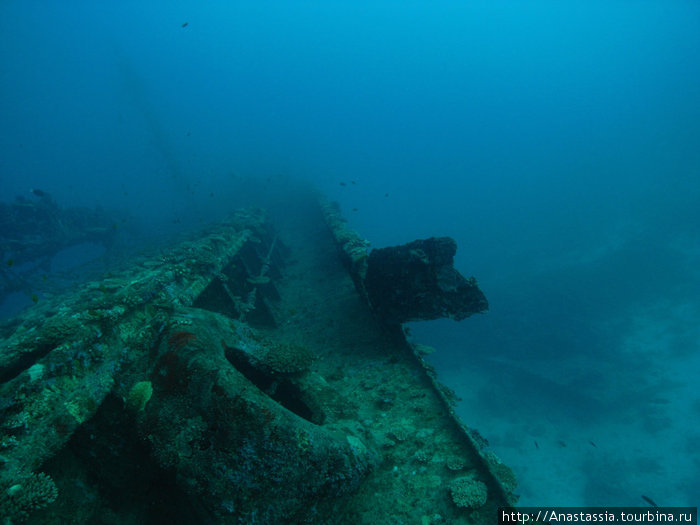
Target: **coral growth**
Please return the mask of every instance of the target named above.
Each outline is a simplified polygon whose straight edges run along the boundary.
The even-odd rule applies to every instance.
[[[3,523],[12,523],[17,520],[25,520],[31,512],[45,507],[54,501],[58,495],[58,490],[51,477],[43,473],[33,473],[23,479],[18,481],[0,492],[0,516],[4,519]]]
[[[462,457],[454,455],[452,455],[445,458],[445,465],[449,470],[454,471],[458,471],[464,469],[467,464],[466,460]]]
[[[472,508],[474,509],[482,506],[486,503],[488,494],[486,485],[482,482],[473,478],[471,475],[454,479],[450,485],[450,491],[453,502],[459,507]]]
[[[263,360],[264,364],[275,372],[285,374],[305,371],[309,368],[313,360],[313,356],[309,350],[304,346],[294,343],[271,343]]]
[[[504,464],[498,456],[492,452],[488,451],[484,456],[488,463],[491,471],[501,483],[506,492],[512,494],[517,487],[518,483],[515,475],[511,468]]]

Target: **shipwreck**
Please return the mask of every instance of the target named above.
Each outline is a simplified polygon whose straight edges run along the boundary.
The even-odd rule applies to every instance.
[[[290,193],[282,222],[263,209],[239,209],[230,218],[156,252],[134,258],[99,277],[38,302],[2,326],[0,353],[0,523],[375,524],[491,524],[497,521],[497,509],[517,502],[515,475],[486,447],[483,438],[454,415],[455,397],[423,359],[422,347],[408,337],[402,322],[443,317],[462,319],[489,307],[475,279],[462,276],[451,264],[457,247],[450,238],[438,237],[370,251],[367,242],[348,227],[338,207],[305,188]]]

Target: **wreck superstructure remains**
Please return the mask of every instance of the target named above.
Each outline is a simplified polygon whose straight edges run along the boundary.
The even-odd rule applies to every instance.
[[[369,254],[366,242],[348,228],[336,206],[318,199],[312,191],[298,190],[290,198],[284,220],[273,223],[263,210],[241,210],[224,222],[151,258],[135,259],[129,268],[37,304],[4,329],[0,358],[0,513],[5,523],[362,523],[495,523],[497,507],[515,503],[515,477],[484,445],[482,438],[455,417],[453,392],[441,385],[416,346],[407,340],[401,321],[449,315],[461,319],[488,306],[474,279],[464,279],[451,265],[455,247],[449,239],[431,239]]]
[[[36,280],[45,278],[50,271],[52,258],[62,250],[85,243],[91,243],[102,246],[106,251],[115,246],[120,222],[115,215],[100,208],[90,209],[82,207],[61,208],[48,193],[33,188],[30,199],[19,196],[11,203],[0,202],[0,303],[13,292],[21,292],[30,296],[33,291],[33,284]],[[122,215],[122,221],[127,220]]]

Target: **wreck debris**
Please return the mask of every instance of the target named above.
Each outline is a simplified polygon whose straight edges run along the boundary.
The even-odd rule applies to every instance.
[[[6,263],[0,266],[0,301],[8,293],[19,291],[25,292],[36,303],[39,299],[33,291],[33,283],[48,271],[52,257],[62,249],[88,242],[101,243],[107,250],[113,245],[117,236],[117,217],[99,208],[91,209],[81,207],[61,208],[47,192],[32,188],[30,192],[35,198],[30,200],[20,196],[10,203],[0,202],[0,259]]]
[[[365,285],[371,305],[380,318],[387,323],[399,323],[418,320],[428,320],[447,317],[460,320],[478,312],[482,312],[488,309],[488,304],[484,295],[478,287],[475,278],[465,278],[452,266],[457,247],[453,239],[447,237],[433,238],[418,240],[404,245],[371,250],[369,255]]]
[[[263,348],[253,331],[219,314],[200,310],[183,310],[176,315],[191,321],[190,327],[198,336],[196,343],[182,349],[178,354],[178,366],[167,372],[181,377],[177,389],[168,388],[169,377],[159,375],[154,386],[159,395],[151,399],[142,418],[137,421],[139,430],[148,441],[158,463],[186,481],[183,489],[204,504],[216,518],[215,522],[227,523],[232,514],[245,523],[251,523],[264,508],[265,523],[277,523],[303,512],[316,498],[341,495],[352,491],[377,460],[367,449],[359,450],[350,437],[315,424],[306,417],[308,411],[293,384],[278,380],[267,383],[265,369],[244,368],[239,361],[227,360],[227,354],[234,349],[241,354]],[[232,501],[235,514],[221,507],[222,501]],[[183,398],[199,402],[183,406]],[[260,486],[265,486],[264,495],[260,494]]]
[[[506,466],[476,445],[438,388],[398,325],[381,322],[357,296],[353,283],[339,261],[330,232],[319,225],[322,213],[297,213],[307,221],[274,229],[267,215],[259,210],[244,210],[193,239],[63,295],[43,300],[7,327],[0,349],[0,496],[0,514],[12,512],[15,520],[88,523],[108,512],[117,522],[128,517],[147,523],[173,516],[191,523],[307,523],[368,524],[380,521],[419,522],[439,514],[447,523],[469,518],[474,524],[491,523],[498,506],[513,503],[514,476]],[[453,490],[467,474],[485,494],[478,514],[449,500]],[[367,268],[366,241],[347,233],[342,254],[360,277]],[[24,480],[35,480],[42,490],[33,503],[15,504]],[[363,295],[365,279],[354,280]],[[307,210],[308,200],[297,206]]]
[[[473,277],[465,278],[453,266],[453,259],[457,249],[455,241],[448,237],[435,237],[416,241],[400,246],[375,249],[368,253],[367,247],[369,243],[348,227],[337,204],[322,199],[321,203],[325,221],[329,227],[340,250],[342,259],[358,290],[368,302],[381,320],[389,325],[418,320],[429,320],[447,317],[457,320],[461,320],[473,314],[488,310],[488,303]]]

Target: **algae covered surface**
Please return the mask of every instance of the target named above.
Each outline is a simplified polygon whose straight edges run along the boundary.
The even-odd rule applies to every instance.
[[[494,523],[498,507],[515,503],[515,480],[511,471],[486,449],[478,433],[455,418],[450,390],[441,385],[421,356],[425,347],[409,342],[402,326],[381,321],[370,308],[361,287],[365,244],[346,227],[338,211],[318,203],[314,194],[300,191],[281,222],[258,210],[247,210],[151,258],[135,259],[129,267],[36,306],[5,327],[0,358],[0,509],[4,523],[296,523],[387,524]]]

